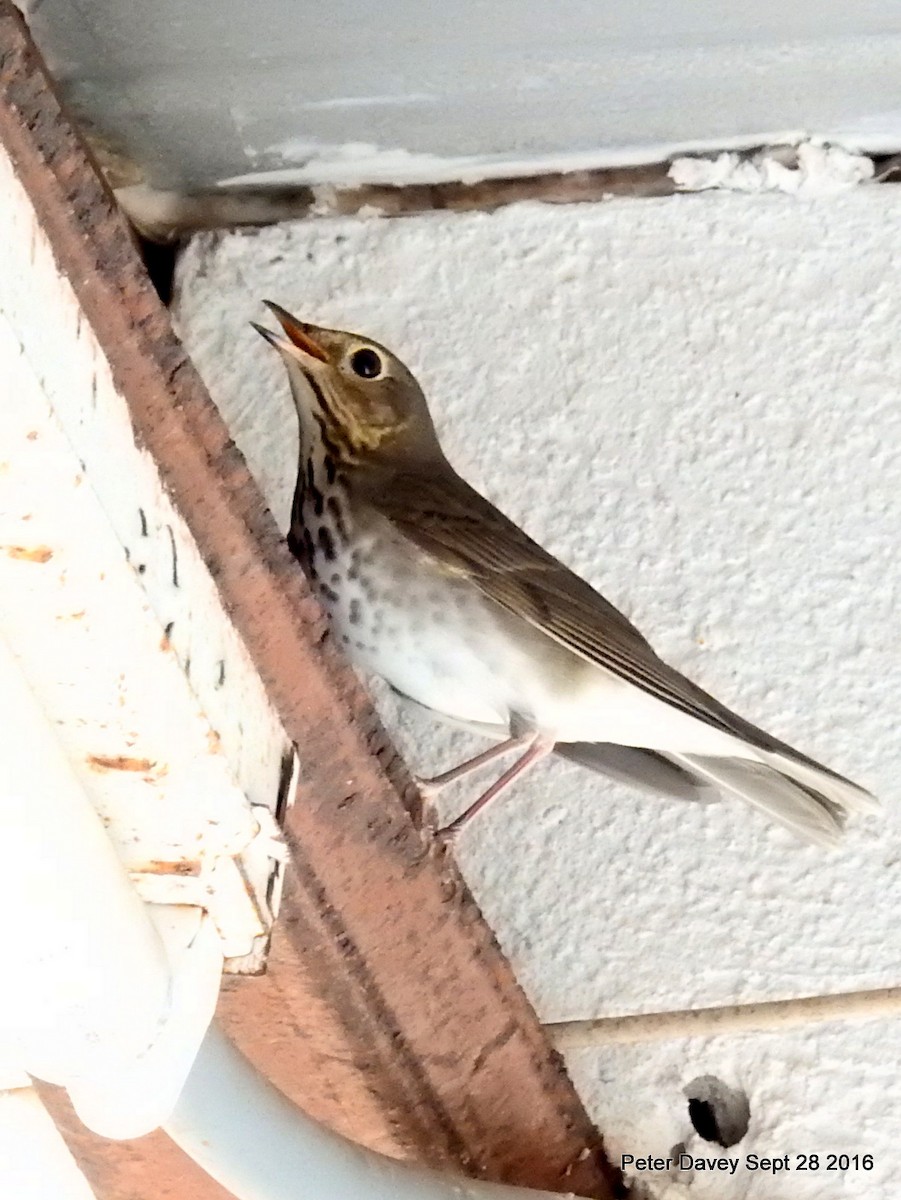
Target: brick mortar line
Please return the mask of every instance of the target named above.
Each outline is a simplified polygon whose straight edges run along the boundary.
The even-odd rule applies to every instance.
[[[562,1052],[600,1045],[630,1044],[690,1037],[708,1037],[747,1032],[767,1032],[833,1021],[867,1020],[901,1015],[901,986],[852,992],[832,993],[731,1005],[715,1006],[604,1018],[544,1023],[544,1027],[555,1046]]]

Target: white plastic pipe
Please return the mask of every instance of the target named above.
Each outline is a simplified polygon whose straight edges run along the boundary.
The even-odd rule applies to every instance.
[[[262,1076],[213,1023],[207,1033],[177,1105],[163,1129],[201,1167],[240,1200],[396,1200],[562,1200],[559,1195],[454,1177],[402,1163],[359,1147],[309,1118]]]
[[[68,1079],[138,1055],[152,1043],[168,1004],[169,974],[165,951],[97,816],[5,640],[0,635],[0,815],[0,938],[4,955],[4,985],[0,992],[0,1059],[53,1083],[65,1085]]]
[[[25,1087],[0,1092],[0,1195],[6,1200],[95,1200],[95,1195],[33,1088]]]
[[[134,1137],[156,1129],[174,1104],[214,1011],[222,967],[221,943],[208,915],[195,908],[145,905],[136,893],[100,821],[4,638],[0,636],[0,940],[4,952],[4,979],[0,994],[0,1073],[19,1071],[66,1087],[80,1118],[94,1131],[109,1137]]]

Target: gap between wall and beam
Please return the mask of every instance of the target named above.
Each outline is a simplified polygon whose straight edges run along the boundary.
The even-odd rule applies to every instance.
[[[636,166],[606,167],[565,172],[552,172],[470,182],[459,181],[407,184],[364,184],[353,188],[330,185],[251,186],[186,193],[158,190],[140,183],[117,187],[114,193],[127,216],[142,236],[153,242],[164,243],[206,230],[262,226],[310,217],[359,215],[363,216],[400,217],[435,211],[490,211],[526,200],[554,204],[598,202],[615,197],[648,198],[690,193],[679,186],[672,173],[674,159]],[[756,147],[743,151],[723,151],[739,165],[772,161],[792,172],[798,165],[798,145]],[[871,156],[873,183],[901,183],[901,154]],[[714,162],[720,156],[707,153],[691,161]]]

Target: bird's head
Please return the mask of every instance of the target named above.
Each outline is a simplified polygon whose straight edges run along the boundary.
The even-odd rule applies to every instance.
[[[392,352],[373,340],[348,332],[325,328],[300,321],[278,305],[264,301],[281,326],[283,336],[253,322],[258,332],[279,351],[286,365],[293,397],[302,422],[310,417],[350,463],[368,458],[421,457],[440,452],[425,397],[413,374]]]

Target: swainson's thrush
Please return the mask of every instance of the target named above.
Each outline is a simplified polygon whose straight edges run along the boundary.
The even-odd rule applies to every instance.
[[[299,418],[301,454],[288,543],[307,572],[350,658],[363,670],[382,676],[396,692],[458,725],[501,739],[498,745],[427,783],[439,787],[516,748],[521,756],[444,832],[454,832],[518,776],[552,750],[613,777],[684,798],[701,798],[712,791],[735,794],[804,837],[829,846],[837,841],[847,813],[872,811],[878,804],[868,792],[743,720],[659,658],[639,631],[603,597],[536,543],[456,474],[441,450],[423,393],[410,371],[385,347],[364,337],[301,322],[275,304],[267,302],[285,336],[254,326],[283,356]]]

